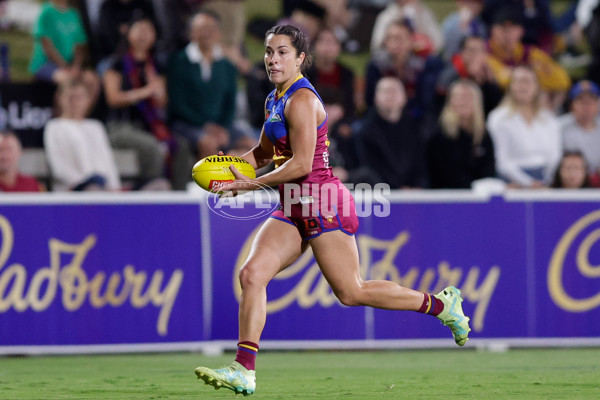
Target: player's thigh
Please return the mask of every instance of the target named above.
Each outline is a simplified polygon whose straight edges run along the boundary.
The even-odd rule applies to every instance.
[[[324,276],[338,297],[352,292],[361,287],[363,281],[360,275],[360,267],[358,250],[355,237],[347,234],[339,230],[327,232],[309,241],[316,260]]]
[[[293,225],[277,219],[268,218],[259,230],[254,240],[248,256],[240,272],[240,278],[243,284],[245,280],[249,279],[256,280],[260,282],[268,282],[279,272],[294,262],[302,253],[306,247],[296,227]]]

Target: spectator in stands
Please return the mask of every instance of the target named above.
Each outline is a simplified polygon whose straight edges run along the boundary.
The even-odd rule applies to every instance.
[[[371,40],[371,52],[377,51],[383,46],[387,36],[387,30],[389,25],[396,21],[404,19],[408,20],[416,33],[415,37],[414,50],[425,55],[432,53],[436,54],[443,48],[444,40],[441,29],[434,14],[429,7],[424,4],[421,0],[393,0],[388,5],[377,17],[373,30]]]
[[[351,137],[351,125],[354,120],[355,114],[354,95],[354,73],[339,61],[341,50],[341,43],[330,29],[324,29],[317,35],[314,45],[314,60],[312,66],[307,70],[306,75],[322,98],[327,114],[330,140],[334,141],[339,152],[344,160],[343,164],[349,163],[356,158]]]
[[[503,88],[507,86],[510,79],[511,69],[505,66],[497,60],[487,54],[485,39],[481,37],[477,36],[467,36],[462,41],[460,47],[460,52],[453,55],[448,63],[439,75],[436,91],[442,98],[441,104],[451,84],[459,79],[469,79],[476,83],[482,91],[484,102],[484,110],[486,115],[493,109],[497,107],[504,93]]]
[[[550,9],[550,0],[485,0],[485,6],[482,12],[482,18],[489,27],[494,23],[496,17],[508,10],[516,16],[522,23],[524,30],[522,39],[524,43],[540,48],[547,53],[552,53],[553,41],[552,15]]]
[[[214,13],[207,11],[200,11],[192,17],[190,24],[190,42],[185,48],[174,55],[169,63],[167,74],[169,101],[169,115],[173,131],[187,140],[200,158],[217,153],[220,150],[226,150],[231,142],[230,129],[235,113],[237,86],[237,72],[235,66],[224,56],[220,40],[220,30],[219,19]]]
[[[311,44],[314,43],[317,34],[323,27],[325,22],[326,12],[325,8],[311,0],[298,0],[294,4],[289,17],[285,17],[277,21],[277,25],[284,25],[288,24],[296,27],[302,31],[309,39]]]
[[[56,99],[60,117],[50,120],[46,125],[44,131],[44,146],[53,179],[52,191],[60,191],[109,190],[116,191],[120,189],[120,181],[117,168],[106,130],[100,121],[86,118],[92,102],[92,97],[89,89],[82,81],[73,81],[59,87]]]
[[[378,177],[380,182],[387,183],[392,189],[411,188],[423,188],[427,186],[427,175],[425,167],[425,150],[418,122],[404,110],[407,101],[405,91],[401,81],[394,77],[384,77],[377,82],[375,96],[374,107],[368,111],[365,117],[356,123],[356,134],[361,165],[371,168]]]
[[[350,9],[350,0],[317,0],[315,1],[325,9],[325,19],[324,23],[326,28],[332,31],[343,46],[349,51],[355,52],[359,50],[359,44],[356,40],[352,40],[349,36],[350,35],[349,30],[350,28],[358,17],[354,11]]]
[[[600,187],[600,87],[591,81],[583,80],[574,85],[569,94],[571,102],[571,112],[560,117],[561,128],[563,144],[563,150],[570,152],[580,152],[584,157],[589,169],[589,173],[592,184]]]
[[[222,31],[222,46],[226,55],[236,66],[241,73],[246,73],[252,66],[251,62],[243,55],[242,51],[247,22],[245,8],[245,0],[206,0],[202,5],[202,9],[210,11],[218,15],[222,25],[228,27]]]
[[[467,37],[475,36],[484,38],[487,34],[487,28],[480,16],[483,6],[484,0],[455,0],[457,6],[457,10],[446,17],[442,23],[442,29],[444,40],[443,54],[445,60],[450,60],[460,49],[461,42]]]
[[[507,181],[511,185],[519,187],[536,188],[547,187],[550,183],[561,156],[561,148],[560,127],[557,117],[550,111],[543,107],[542,91],[536,75],[532,68],[525,66],[519,66],[514,69],[506,96],[500,106],[490,113],[487,123],[488,130],[492,137],[494,143],[496,163],[496,169],[500,177]]]
[[[98,77],[92,70],[84,70],[83,66],[87,41],[87,37],[80,17],[76,9],[69,7],[68,0],[51,0],[43,5],[39,16],[33,28],[34,45],[32,58],[29,65],[29,70],[34,76],[38,80],[61,84],[73,79],[81,79],[91,88],[95,99],[100,91],[100,82]]]
[[[446,104],[441,113],[438,127],[428,145],[428,168],[431,188],[470,188],[472,182],[476,180],[495,176],[495,164],[493,143],[486,130],[481,89],[474,82],[467,80],[460,80],[453,83],[449,90]]]
[[[167,101],[167,92],[165,80],[161,74],[161,68],[152,55],[156,34],[153,22],[149,19],[143,17],[132,21],[127,35],[129,47],[126,52],[113,58],[113,62],[103,77],[104,86],[107,103],[110,108],[107,127],[112,146],[116,148],[132,149],[136,151],[140,166],[142,184],[166,176],[170,177],[174,190],[184,190],[188,180],[190,159],[187,143],[173,135],[166,123],[165,112]]]
[[[576,14],[577,25],[581,28],[587,39],[592,57],[592,59],[587,72],[588,79],[591,80],[600,85],[600,0],[580,0],[577,6],[575,14]]]
[[[589,169],[583,155],[578,152],[565,152],[555,173],[553,181],[551,185],[552,188],[571,189],[578,189],[591,187],[588,172]]]
[[[527,65],[533,68],[543,89],[549,93],[551,107],[557,111],[562,105],[567,91],[570,87],[571,83],[567,72],[546,53],[535,45],[525,44],[522,41],[525,30],[523,26],[523,16],[509,7],[500,9],[496,15],[490,33],[490,38],[488,44],[489,51],[492,56],[503,64],[512,68],[521,65]]]
[[[375,91],[375,87],[380,78],[384,76],[395,76],[401,80],[405,88],[408,100],[407,109],[415,116],[422,117],[431,107],[434,100],[436,80],[443,65],[440,59],[436,57],[425,57],[417,55],[414,51],[413,42],[413,31],[410,23],[406,20],[392,22],[387,28],[383,48],[373,54],[366,70],[366,77],[365,100],[367,107],[372,107]]]
[[[19,171],[19,160],[21,156],[21,145],[16,135],[9,131],[2,131],[0,134],[0,192],[39,192],[44,190],[35,177],[23,174]]]
[[[95,33],[96,40],[95,55],[98,62],[97,68],[98,72],[102,75],[110,65],[110,57],[120,51],[119,47],[126,45],[127,41],[126,37],[129,29],[129,25],[132,20],[144,17],[150,19],[156,25],[155,15],[153,5],[151,0],[104,0],[100,8],[99,16],[97,25],[98,27]]]

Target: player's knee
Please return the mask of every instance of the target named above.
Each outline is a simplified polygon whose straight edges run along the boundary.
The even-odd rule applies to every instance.
[[[359,306],[362,304],[356,294],[350,291],[336,291],[335,294],[338,299],[343,305],[348,306]]]
[[[252,262],[247,262],[241,269],[239,275],[239,279],[242,289],[247,289],[251,287],[262,286],[267,286],[268,280],[261,271],[258,265]]]

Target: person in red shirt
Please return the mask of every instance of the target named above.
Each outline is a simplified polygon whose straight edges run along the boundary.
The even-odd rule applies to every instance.
[[[19,140],[13,132],[0,132],[0,192],[38,192],[42,191],[42,187],[35,177],[20,173],[18,164],[21,153],[21,145]]]

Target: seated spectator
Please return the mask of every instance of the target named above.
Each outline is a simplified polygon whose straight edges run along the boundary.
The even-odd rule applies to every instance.
[[[44,146],[53,178],[52,191],[68,191],[111,190],[116,191],[120,189],[120,179],[106,130],[100,121],[86,118],[92,103],[90,90],[80,81],[73,81],[72,83],[64,84],[59,87],[57,94],[57,104],[59,111],[59,117],[51,120],[46,124],[44,131]]]
[[[483,108],[482,94],[479,88],[474,82],[466,80],[460,80],[453,83],[450,88],[446,103],[440,115],[439,124],[428,145],[428,168],[431,188],[470,188],[472,182],[476,180],[495,176],[495,164],[493,143],[486,129]]]
[[[467,36],[463,40],[460,46],[460,52],[453,55],[450,61],[442,71],[438,78],[436,90],[438,95],[445,97],[451,84],[459,79],[468,79],[478,84],[483,93],[484,105],[484,110],[486,115],[493,109],[497,107],[504,93],[502,88],[508,84],[511,72],[510,68],[504,66],[498,61],[487,54],[486,45],[483,38],[476,36]]]
[[[436,54],[443,48],[444,40],[440,27],[434,14],[429,7],[420,0],[392,0],[384,10],[377,16],[371,38],[371,52],[376,51],[382,47],[386,39],[388,26],[395,21],[404,19],[408,20],[416,33],[415,38],[414,48],[416,52],[426,55],[431,53]]]
[[[536,46],[522,43],[525,30],[523,24],[523,17],[509,8],[503,8],[496,15],[490,31],[490,38],[488,44],[489,51],[492,56],[506,66],[513,68],[520,65],[527,65],[534,69],[542,88],[549,93],[551,107],[557,111],[562,105],[567,91],[570,87],[571,83],[568,73],[546,53]]]
[[[580,0],[577,5],[575,14],[576,16],[577,25],[585,35],[588,44],[592,59],[587,72],[587,79],[594,81],[596,84],[600,85],[600,0]]]
[[[174,55],[169,63],[167,74],[169,101],[169,116],[173,131],[187,140],[200,158],[210,155],[217,154],[219,150],[226,150],[231,142],[230,129],[235,113],[237,86],[237,72],[235,66],[224,56],[220,42],[220,29],[218,17],[211,12],[201,11],[191,17],[190,28],[190,42],[185,48]]]
[[[487,126],[494,142],[497,174],[511,185],[518,187],[536,188],[547,187],[550,183],[561,156],[560,126],[557,117],[550,111],[543,108],[542,91],[535,73],[530,67],[520,66],[514,69],[506,96],[500,106],[491,112],[488,118]]]
[[[285,17],[277,21],[276,25],[286,25],[288,24],[296,27],[302,31],[309,39],[311,43],[313,43],[317,34],[324,26],[326,14],[326,10],[318,4],[310,0],[300,0],[295,1],[289,17]]]
[[[591,187],[588,174],[589,169],[585,160],[582,154],[578,152],[566,152],[563,156],[555,173],[551,188],[570,189],[578,189]]]
[[[312,66],[307,70],[306,75],[322,98],[327,112],[329,134],[330,140],[334,141],[344,160],[349,162],[357,158],[352,148],[351,127],[355,115],[354,94],[354,73],[339,61],[341,50],[341,44],[332,30],[324,29],[317,36],[314,45],[314,58]]]
[[[314,0],[325,9],[325,27],[333,32],[342,45],[349,51],[356,52],[360,49],[359,43],[355,40],[351,39],[349,30],[355,23],[358,18],[355,11],[350,8],[350,0]]]
[[[408,21],[403,20],[391,23],[387,28],[383,48],[373,54],[367,66],[366,75],[365,100],[367,107],[372,107],[375,91],[375,87],[380,78],[384,76],[394,76],[401,80],[405,88],[408,101],[407,108],[414,116],[421,117],[431,108],[434,100],[436,82],[442,66],[441,60],[435,57],[423,57],[415,54],[413,46],[413,30]]]
[[[392,77],[384,77],[377,82],[375,96],[374,107],[368,111],[365,117],[356,123],[356,137],[361,165],[370,168],[376,174],[379,181],[390,185],[390,189],[413,188],[424,188],[427,184],[427,176],[425,166],[425,151],[418,122],[405,111],[406,95],[402,82],[398,78]]]
[[[243,74],[247,72],[252,68],[252,63],[243,55],[242,51],[247,22],[245,7],[245,0],[205,0],[202,5],[202,9],[215,13],[219,18],[222,25],[228,27],[222,31],[222,42],[223,50],[226,55],[238,69]]]
[[[144,17],[150,19],[156,25],[155,15],[153,5],[151,0],[104,0],[100,8],[97,27],[95,34],[96,43],[95,47],[97,62],[98,60],[97,70],[102,75],[110,65],[110,56],[120,51],[119,46],[123,46],[126,42],[126,38],[129,28],[129,24],[132,20]]]
[[[127,35],[128,43],[127,51],[113,58],[112,64],[103,76],[104,87],[107,103],[110,108],[107,127],[112,146],[116,148],[132,149],[136,151],[140,166],[142,184],[167,176],[176,190],[184,190],[188,180],[190,159],[187,143],[173,135],[166,123],[165,112],[167,101],[167,93],[165,80],[161,74],[161,69],[153,57],[153,48],[156,37],[156,31],[151,20],[143,17],[132,22]]]
[[[0,134],[0,192],[39,192],[45,190],[35,177],[23,174],[19,171],[19,160],[21,156],[21,145],[19,140],[15,134],[9,131],[2,131]]]
[[[498,15],[508,10],[519,18],[524,28],[523,39],[524,43],[538,47],[547,53],[552,53],[553,41],[552,17],[550,9],[550,0],[485,0],[485,6],[482,12],[482,18],[487,25],[491,26]]]
[[[487,28],[480,16],[483,6],[484,0],[454,0],[458,9],[446,17],[442,23],[442,29],[444,40],[443,56],[445,60],[450,60],[454,54],[460,51],[462,41],[467,37],[475,36],[484,38],[487,34]]]
[[[581,81],[574,85],[569,94],[571,102],[571,112],[560,117],[561,128],[563,144],[563,150],[570,152],[580,152],[584,157],[589,169],[589,173],[593,186],[600,186],[600,88],[594,82],[587,81]]]
[[[87,37],[80,17],[76,9],[69,7],[68,0],[51,0],[43,5],[39,16],[33,28],[34,45],[32,58],[29,65],[29,70],[37,80],[61,84],[73,79],[82,79],[92,90],[94,100],[100,93],[100,80],[93,71],[83,69]]]

